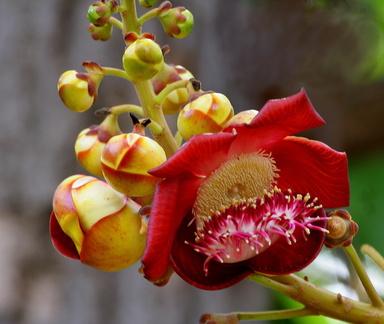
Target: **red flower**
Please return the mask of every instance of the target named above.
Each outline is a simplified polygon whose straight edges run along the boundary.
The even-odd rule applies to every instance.
[[[251,123],[229,126],[220,133],[193,136],[177,153],[161,166],[149,172],[153,175],[164,179],[157,187],[151,212],[146,249],[142,260],[144,277],[156,284],[163,284],[170,265],[186,282],[203,289],[221,289],[236,283],[255,271],[268,274],[285,274],[299,271],[312,262],[319,252],[324,242],[326,217],[323,208],[335,208],[349,205],[349,186],[346,154],[335,151],[321,142],[290,135],[325,124],[323,120],[314,109],[304,90],[288,98],[268,101]]]

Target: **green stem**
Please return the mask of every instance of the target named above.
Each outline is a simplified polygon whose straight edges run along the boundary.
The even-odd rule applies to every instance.
[[[119,77],[128,80],[130,80],[127,75],[125,71],[124,70],[110,67],[102,67],[103,74],[105,75]]]
[[[134,83],[135,88],[141,104],[143,108],[144,116],[150,119],[158,124],[162,127],[162,133],[158,134],[153,134],[155,140],[162,146],[166,153],[167,157],[171,156],[178,150],[179,146],[172,134],[166,121],[160,105],[155,102],[155,96],[152,85],[150,81],[139,81]]]
[[[110,17],[108,21],[109,24],[113,26],[122,30],[123,28],[123,23],[121,21],[114,17]]]
[[[158,14],[158,8],[156,8],[149,11],[144,14],[139,18],[138,17],[138,21],[141,25],[145,24],[143,23],[149,20],[157,16]]]
[[[178,150],[179,146],[173,137],[160,106],[156,101],[155,93],[154,93],[151,81],[138,81],[132,80],[143,110],[143,117],[150,118],[153,123],[151,131],[155,140],[163,147],[168,157],[172,155]],[[120,7],[120,12],[122,19],[123,26],[122,31],[124,35],[129,32],[134,32],[140,35],[142,32],[142,26],[137,16],[136,5],[135,0],[121,0]],[[111,68],[103,73],[110,73],[113,75],[123,76],[123,73],[116,71],[116,69]]]
[[[291,298],[304,305],[306,309],[310,310],[313,315],[322,315],[351,323],[367,323],[384,324],[384,311],[382,307],[379,307],[344,297],[340,294],[336,294],[317,286],[304,279],[292,274],[290,275],[272,276],[268,277],[260,274],[254,274],[248,279],[279,291]]]
[[[371,246],[367,244],[364,244],[361,248],[362,253],[366,254],[369,257],[380,267],[383,272],[384,270],[384,259],[383,257],[376,249]]]
[[[237,312],[225,314],[205,314],[200,318],[200,324],[206,324],[210,323],[221,324],[236,324],[240,321],[251,320],[278,320],[294,318],[315,315],[310,309],[304,307],[299,309],[285,310],[270,311],[262,312]]]
[[[190,80],[178,80],[180,81],[176,81],[169,84],[159,93],[158,94],[155,99],[158,104],[162,103],[166,96],[172,92],[173,91],[181,88],[185,88],[190,82]]]
[[[120,8],[120,12],[122,19],[123,26],[122,31],[123,35],[127,34],[129,32],[134,32],[140,35],[142,31],[142,27],[138,20],[136,8],[136,1],[134,0],[121,0]]]
[[[379,308],[384,309],[384,303],[378,294],[371,281],[365,270],[359,257],[355,249],[352,244],[343,248],[350,260],[367,294],[372,303],[372,305]]]
[[[144,115],[143,108],[137,105],[129,104],[123,104],[121,105],[117,105],[110,108],[109,108],[108,112],[114,115],[118,115],[124,113],[133,113],[142,116]]]

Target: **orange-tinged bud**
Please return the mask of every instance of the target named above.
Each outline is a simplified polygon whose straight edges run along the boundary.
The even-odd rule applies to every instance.
[[[160,47],[156,42],[151,39],[147,38],[139,38],[127,47],[124,53],[122,60],[123,65],[124,69],[127,74],[128,78],[132,81],[143,81],[148,80],[155,76],[162,68],[164,60],[162,51]]]
[[[97,269],[107,271],[115,271],[123,269],[132,265],[140,259],[144,251],[146,240],[146,224],[139,213],[141,206],[126,196],[116,191],[106,183],[91,176],[76,175],[66,179],[60,184],[55,192],[53,200],[53,212],[51,218],[51,232],[52,240],[56,248],[65,255],[71,257],[77,253],[72,251],[68,236],[74,242],[80,261]]]
[[[244,110],[246,111],[242,111],[233,116],[228,122],[226,126],[226,127],[234,125],[241,124],[246,123],[244,124],[249,124],[258,113],[258,111],[256,110]]]
[[[113,188],[126,195],[136,197],[149,195],[154,192],[157,183],[162,179],[148,174],[148,170],[152,169],[157,167],[166,161],[166,155],[162,147],[155,141],[145,136],[134,133],[128,134],[123,134],[112,137],[107,144],[102,154],[101,161],[103,174],[106,180]]]
[[[59,95],[64,104],[70,109],[77,112],[83,112],[89,109],[97,99],[97,90],[103,76],[103,73],[96,73],[92,74],[88,73],[82,73],[74,70],[70,70],[65,72],[60,76],[57,87],[58,89]]]
[[[173,91],[165,97],[163,101],[161,106],[164,114],[174,114],[180,111],[180,108],[188,101],[189,95],[188,90],[185,88],[180,88]]]
[[[234,111],[230,102],[226,96],[222,94],[213,92],[206,92],[186,104],[180,112],[177,122],[178,129],[184,140],[188,140],[191,136],[204,133],[215,133],[220,132],[234,115]]]
[[[117,115],[108,115],[100,125],[94,125],[80,132],[76,140],[74,147],[77,159],[84,168],[93,175],[100,177],[103,177],[101,166],[101,156],[106,144],[110,138],[121,133],[121,132],[117,123]]]

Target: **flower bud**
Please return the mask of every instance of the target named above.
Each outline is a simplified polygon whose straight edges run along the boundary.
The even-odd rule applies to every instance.
[[[139,0],[139,4],[143,7],[146,8],[150,8],[155,4],[156,4],[158,0]]]
[[[249,124],[258,113],[258,111],[256,110],[246,110],[240,112],[235,115],[230,119],[225,127],[241,124],[246,123],[244,124]]]
[[[208,92],[200,95],[186,104],[180,112],[177,122],[178,129],[184,140],[188,140],[193,135],[205,133],[215,133],[220,132],[234,115],[233,107],[227,97],[220,93]]]
[[[121,133],[121,132],[117,123],[117,116],[112,114],[107,116],[103,122],[99,125],[94,125],[80,132],[76,140],[74,147],[77,159],[84,168],[93,175],[100,177],[104,177],[101,168],[101,156],[106,144],[110,138]]]
[[[180,39],[188,36],[193,28],[194,22],[194,18],[191,12],[184,7],[177,7],[165,10],[158,15],[158,18],[163,26],[164,30],[168,36]]]
[[[104,26],[108,21],[111,16],[112,12],[112,11],[109,5],[100,1],[96,1],[90,6],[89,6],[87,14],[88,21],[92,24],[98,27]]]
[[[142,38],[135,41],[127,47],[124,53],[122,60],[123,66],[128,76],[131,81],[143,81],[148,80],[155,76],[162,68],[163,64],[163,55],[162,51],[160,47],[156,42],[151,39],[147,38]]]
[[[126,195],[136,197],[148,195],[154,192],[157,183],[162,179],[151,175],[147,171],[157,167],[166,161],[166,155],[162,147],[155,141],[145,136],[134,133],[128,134],[123,134],[112,137],[107,144],[102,154],[101,161],[103,174],[107,182],[116,190]]]
[[[55,191],[53,199],[53,211],[50,222],[51,237],[54,245],[58,251],[66,256],[77,259],[86,264],[100,270],[109,271],[117,271],[132,265],[140,259],[144,250],[146,241],[146,224],[138,212],[141,206],[124,195],[111,188],[108,184],[93,177],[82,175],[75,175],[64,180]]]
[[[107,23],[102,26],[99,27],[94,25],[95,24],[90,24],[88,27],[88,31],[90,34],[93,40],[107,41],[108,40],[111,38],[113,30],[112,25],[111,25]]]
[[[70,70],[65,72],[60,76],[57,87],[59,95],[64,104],[70,109],[77,112],[83,112],[89,109],[94,103],[97,99],[97,93],[98,87],[103,77],[103,73],[82,73],[74,70]]]
[[[324,242],[325,246],[329,248],[344,247],[349,246],[352,242],[354,237],[358,231],[358,225],[353,221],[351,216],[348,211],[344,210],[335,210],[327,214],[328,217],[327,226],[328,233],[327,234]]]

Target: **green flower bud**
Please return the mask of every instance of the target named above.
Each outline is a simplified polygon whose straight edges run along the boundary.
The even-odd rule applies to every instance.
[[[100,27],[98,27],[91,23],[88,27],[88,30],[93,40],[96,40],[105,41],[109,40],[112,35],[113,30],[112,25],[108,24],[106,24]]]
[[[111,16],[112,12],[110,7],[106,4],[100,1],[96,1],[88,8],[87,17],[89,21],[89,22],[98,27],[104,26],[108,21]]]
[[[188,10],[183,7],[175,7],[177,8],[172,8],[163,12],[159,14],[158,18],[163,26],[164,30],[168,36],[180,39],[188,36],[192,30],[194,23],[194,19],[192,13]]]
[[[164,60],[162,51],[160,47],[157,43],[150,39],[146,38],[142,38],[135,41],[127,47],[123,56],[122,61],[124,69],[127,74],[129,79],[133,81],[143,81],[148,80],[155,76],[162,69]]]
[[[139,4],[143,7],[146,8],[150,8],[155,4],[156,4],[158,0],[139,0]]]

